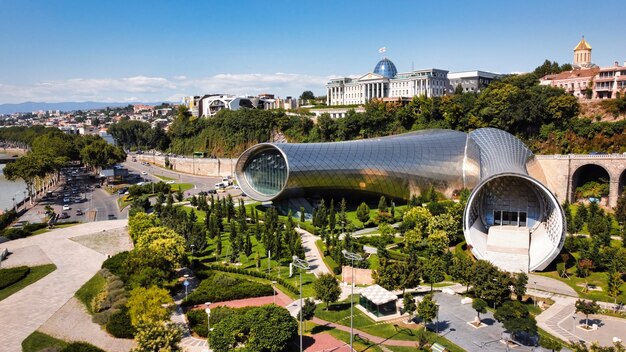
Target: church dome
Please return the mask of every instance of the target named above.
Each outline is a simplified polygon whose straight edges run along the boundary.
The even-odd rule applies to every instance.
[[[396,76],[397,72],[397,70],[393,62],[386,58],[384,58],[377,63],[373,72],[381,75],[388,78],[392,78]]]

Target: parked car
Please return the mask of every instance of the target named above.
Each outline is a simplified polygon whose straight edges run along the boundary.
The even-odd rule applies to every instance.
[[[83,215],[84,214],[82,210],[80,209],[79,208],[76,212],[76,215],[79,216]]]
[[[70,215],[66,212],[62,212],[59,216],[60,219],[65,219],[70,218]]]
[[[173,180],[169,180],[165,183],[168,184],[173,184],[176,182]]]
[[[108,219],[111,220],[116,219],[116,216],[113,214],[108,214]]]
[[[125,194],[128,190],[129,189],[125,187],[120,189],[119,189],[117,193],[120,195]]]
[[[71,209],[71,207],[69,205],[65,204],[62,209],[63,211],[67,211]]]

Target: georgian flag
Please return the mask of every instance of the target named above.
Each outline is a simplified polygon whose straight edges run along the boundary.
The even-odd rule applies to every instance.
[[[386,47],[382,47],[378,49],[379,53],[385,53],[386,51]]]

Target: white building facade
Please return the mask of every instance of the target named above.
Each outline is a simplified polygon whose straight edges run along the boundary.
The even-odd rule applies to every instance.
[[[395,64],[385,57],[376,66],[374,71],[358,78],[345,77],[331,80],[327,85],[327,106],[364,104],[372,99],[397,98],[411,98],[415,96],[424,96],[429,97],[442,96],[446,93],[449,86],[449,82],[447,77],[448,71],[439,69],[430,69],[418,70],[405,73],[398,73]]]

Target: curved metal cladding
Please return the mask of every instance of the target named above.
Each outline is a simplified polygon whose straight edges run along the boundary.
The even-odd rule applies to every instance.
[[[512,271],[528,271],[541,270],[548,266],[560,251],[564,243],[566,227],[564,213],[558,201],[552,192],[540,182],[528,174],[527,165],[533,161],[534,155],[521,141],[509,133],[494,128],[482,128],[469,133],[469,139],[476,143],[480,152],[480,182],[471,193],[464,214],[464,232],[466,240],[476,258],[488,260],[499,266]],[[505,242],[495,243],[498,232],[508,231],[507,237],[502,238]],[[514,238],[521,239],[519,249],[512,249]],[[518,263],[525,256],[526,263]],[[520,229],[527,231],[524,238]],[[522,256],[523,248],[526,253]]]
[[[236,164],[236,177],[243,190],[254,199],[264,201],[299,196],[326,194],[337,192],[363,192],[400,199],[407,199],[413,194],[417,194],[431,185],[443,192],[449,194],[454,190],[475,186],[478,182],[479,170],[478,161],[473,158],[478,155],[474,143],[469,146],[470,153],[466,157],[467,135],[462,132],[447,130],[425,130],[400,135],[355,141],[324,143],[304,143],[294,144],[284,143],[256,145],[243,153]],[[281,187],[274,187],[272,192],[261,192],[254,185],[255,174],[262,171],[255,169],[261,159],[266,161],[268,150],[274,150],[284,157],[287,175]]]

